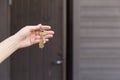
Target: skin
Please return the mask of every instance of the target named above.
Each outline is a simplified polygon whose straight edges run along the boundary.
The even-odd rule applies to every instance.
[[[39,43],[40,41],[39,31],[40,29],[45,30],[46,35],[44,37],[44,42],[50,41],[49,40],[49,38],[52,38],[54,34],[54,31],[50,30],[51,28],[50,26],[44,25],[38,24],[40,25],[30,26],[26,26],[24,27],[15,34],[6,39],[0,43],[0,63],[2,62],[17,50],[21,48],[29,47],[29,46]]]

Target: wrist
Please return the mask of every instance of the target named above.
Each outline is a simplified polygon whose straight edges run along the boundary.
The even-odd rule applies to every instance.
[[[16,49],[19,49],[20,47],[20,40],[21,42],[19,35],[18,37],[15,33],[14,35],[10,37],[13,42],[14,40],[13,45],[17,46],[16,47]]]

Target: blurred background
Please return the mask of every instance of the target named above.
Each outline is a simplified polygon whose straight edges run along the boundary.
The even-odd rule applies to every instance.
[[[44,25],[50,25],[55,32],[55,36],[49,42],[45,44],[45,49],[39,49],[37,45],[32,46],[27,48],[18,50],[5,61],[0,65],[0,80],[120,80],[120,24],[120,0],[0,0],[0,39],[1,41],[17,32],[18,30],[27,25],[35,25],[40,23]]]
[[[74,46],[73,51],[74,59],[73,65],[74,63],[74,71],[73,76],[74,74],[74,80],[120,80],[120,38],[120,0],[73,0],[74,6],[73,11],[74,15],[73,20],[74,25],[73,26],[74,30],[73,35],[74,33]]]

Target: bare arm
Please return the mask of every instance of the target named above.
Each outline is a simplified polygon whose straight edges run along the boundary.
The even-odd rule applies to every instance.
[[[19,48],[18,45],[19,42],[16,38],[16,36],[12,36],[8,38],[7,39],[0,43],[0,63],[8,57]]]
[[[37,25],[35,26],[27,26],[23,28],[14,35],[6,39],[0,43],[0,63],[3,61],[17,50],[21,48],[27,47],[40,42],[40,38],[38,30],[40,30],[41,27],[42,29],[47,30],[46,32],[45,41],[49,41],[49,38],[53,37],[54,32],[48,29],[50,29],[50,26],[47,26]]]

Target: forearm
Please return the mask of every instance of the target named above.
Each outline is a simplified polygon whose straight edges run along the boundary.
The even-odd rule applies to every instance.
[[[19,48],[18,45],[19,41],[17,39],[15,35],[13,36],[12,36],[8,38],[2,42],[0,44],[0,63],[6,59],[8,57]]]
[[[51,37],[53,36],[54,32],[52,31],[47,31],[52,27],[48,26],[44,26],[40,24],[39,25],[33,26],[28,26],[24,27],[20,30],[14,35],[8,38],[2,42],[0,44],[0,63],[8,57],[18,49],[20,48],[24,48],[30,46],[34,44],[36,44],[40,42],[40,38],[39,31],[41,29],[46,30],[46,37],[45,35],[46,39],[52,38]]]

